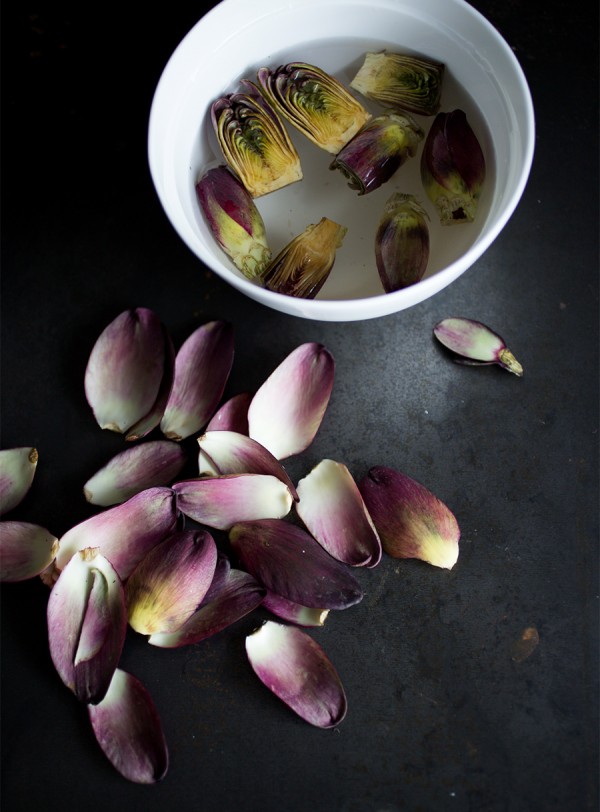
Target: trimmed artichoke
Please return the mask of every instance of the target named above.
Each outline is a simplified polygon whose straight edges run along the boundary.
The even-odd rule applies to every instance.
[[[229,166],[238,176],[253,198],[269,193],[301,179],[302,173],[299,156],[278,116],[252,81],[241,80],[242,92],[227,95],[216,100],[211,107],[211,118],[220,147]]]
[[[383,104],[425,116],[435,115],[439,108],[445,67],[442,63],[436,62],[425,58],[383,51],[379,53],[366,53],[363,64],[349,85],[368,98]]]
[[[424,137],[424,132],[408,114],[384,114],[371,119],[342,149],[330,165],[330,169],[340,169],[349,181],[349,187],[362,195],[372,191],[388,181],[407,158],[415,155],[419,144]]]
[[[376,233],[375,247],[376,263],[381,281],[386,293],[401,289],[420,281],[424,275],[429,257],[429,232],[427,223],[428,215],[413,195],[396,193],[388,199]]]
[[[325,282],[333,266],[337,249],[341,244],[347,229],[323,216],[319,223],[308,225],[304,231],[293,239],[275,258],[268,267],[263,278],[264,284],[268,289],[287,295],[311,299],[315,297]]]
[[[335,155],[362,127],[372,116],[353,95],[337,80],[318,67],[303,62],[293,62],[273,70],[263,67],[257,73],[258,82],[272,105],[293,125],[319,147]]]
[[[211,231],[220,246],[231,259],[236,267],[250,280],[260,277],[268,265],[272,255],[267,243],[264,222],[249,192],[227,167],[221,165],[206,172],[197,183],[196,190],[198,200]]]
[[[435,119],[427,136],[421,158],[421,178],[427,195],[437,208],[442,225],[473,222],[485,176],[485,159],[480,145],[463,111],[458,109],[451,112],[438,114]]]

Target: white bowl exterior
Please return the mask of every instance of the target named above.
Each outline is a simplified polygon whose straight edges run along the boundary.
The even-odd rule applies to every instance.
[[[530,172],[534,148],[534,111],[526,79],[510,47],[490,23],[463,0],[302,0],[223,0],[196,23],[174,52],[157,85],[150,116],[148,146],[150,171],[160,201],[175,230],[195,255],[238,290],[273,309],[306,318],[330,321],[352,321],[382,316],[413,306],[443,289],[472,265],[498,236],[520,200]],[[235,89],[235,84],[250,68],[269,63],[269,55],[315,39],[315,27],[323,40],[362,37],[366,40],[395,41],[416,52],[428,53],[445,63],[477,104],[491,134],[496,165],[496,181],[487,220],[471,247],[456,261],[413,286],[388,294],[345,300],[307,300],[278,294],[255,285],[230,267],[201,216],[195,193],[192,161],[208,149],[207,136],[200,126],[212,100]],[[231,87],[223,87],[223,77],[230,77]]]

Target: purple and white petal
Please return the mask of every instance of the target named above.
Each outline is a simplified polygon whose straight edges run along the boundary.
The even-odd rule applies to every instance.
[[[249,662],[261,682],[305,721],[320,728],[331,728],[337,725],[344,719],[347,709],[347,699],[339,675],[320,645],[306,633],[297,628],[267,620],[260,628],[246,638],[246,649]]]
[[[80,701],[95,704],[104,697],[120,658],[124,642],[127,623],[123,585],[111,563],[95,548],[88,548],[75,554],[65,567],[50,592],[47,609],[48,632],[50,653],[54,665],[64,684],[72,690]]]
[[[263,600],[261,606],[273,614],[282,619],[300,626],[307,627],[319,627],[323,626],[330,610],[303,606],[268,590]]]
[[[0,515],[7,513],[21,503],[32,485],[38,461],[38,450],[32,447],[17,447],[13,448],[0,450]]]
[[[40,574],[50,566],[55,559],[58,549],[58,539],[45,528],[35,524],[19,521],[5,520],[0,523],[0,582],[18,582],[32,578]]]
[[[172,489],[176,492],[178,509],[184,514],[195,521],[215,529],[228,530],[238,522],[266,518],[281,518],[289,512],[292,502],[292,494],[286,485],[279,479],[271,475],[261,474],[236,474],[200,479],[185,480],[174,484]]]
[[[103,330],[93,347],[86,367],[84,383],[86,397],[100,427],[124,434],[151,411],[159,394],[165,366],[165,340],[163,326],[155,313],[146,307],[123,311]]]
[[[199,450],[199,472],[201,476],[207,474],[212,476],[215,469],[218,475],[245,473],[270,474],[276,477],[286,484],[295,500],[297,500],[297,494],[295,486],[283,466],[264,446],[246,435],[231,431],[220,430],[207,432],[198,438]]]
[[[362,495],[380,537],[384,551],[394,558],[417,558],[439,567],[451,569],[458,559],[460,531],[456,518],[446,505],[420,483],[405,474],[384,466],[377,466],[370,469],[367,476],[358,484]]]
[[[215,578],[215,582],[194,614],[178,629],[171,633],[156,633],[147,638],[150,644],[163,648],[173,648],[197,643],[217,633],[248,614],[260,605],[265,594],[265,590],[249,573],[230,567],[227,563],[225,571]]]
[[[456,360],[476,364],[497,364],[520,377],[523,373],[523,368],[508,348],[503,338],[480,321],[459,317],[453,317],[442,320],[433,327],[434,335],[442,344],[460,357]]]
[[[237,524],[230,530],[229,537],[232,548],[244,568],[269,590],[289,600],[311,608],[324,609],[346,609],[362,600],[363,591],[348,566],[336,560],[325,551],[318,542],[303,529],[286,521],[274,519],[265,519],[258,521],[244,521]]]
[[[217,549],[213,537],[206,531],[182,530],[172,535],[150,550],[128,578],[125,589],[129,623],[134,630],[142,634],[167,633],[174,631],[184,624],[200,604],[211,584],[217,561]]]
[[[381,542],[353,477],[344,464],[325,458],[298,484],[299,501],[296,505],[296,511],[311,534],[331,556],[349,565],[373,567],[379,563],[382,553]]]
[[[196,329],[186,340],[178,351],[175,361],[175,371],[173,385],[160,425],[161,430],[167,438],[179,441],[199,431],[206,425],[216,409],[221,398],[233,364],[234,351],[233,328],[229,323],[222,321],[212,321]]]
[[[108,558],[119,574],[122,580],[126,579],[149,550],[173,532],[176,528],[179,516],[174,490],[166,487],[158,487],[145,490],[119,505],[107,509],[74,526],[59,539],[59,549],[56,558],[56,567],[63,569],[74,553],[87,547],[99,547],[102,554]]]
[[[248,412],[249,436],[256,440],[269,450],[278,460],[301,452],[310,445],[320,426],[331,395],[334,378],[334,359],[330,352],[322,345],[314,342],[302,344],[289,354],[260,387],[252,399]]]
[[[101,506],[110,506],[122,503],[142,491],[154,487],[167,486],[181,473],[186,461],[186,451],[180,444],[167,440],[155,440],[138,444],[128,448],[113,457],[87,481],[84,487],[84,495],[89,503]]]
[[[206,427],[206,431],[226,430],[233,431],[248,435],[248,408],[252,399],[252,394],[248,392],[243,392],[232,397],[221,406],[211,419]]]
[[[159,425],[169,398],[173,382],[175,367],[175,349],[170,334],[165,326],[161,324],[164,346],[164,356],[163,373],[155,400],[149,411],[128,429],[125,439],[130,442],[143,438]]]
[[[121,669],[116,669],[105,698],[98,704],[88,706],[88,713],[94,734],[102,750],[116,770],[129,781],[142,784],[151,784],[161,780],[166,774],[169,764],[168,749],[158,712],[147,690],[137,678]]]

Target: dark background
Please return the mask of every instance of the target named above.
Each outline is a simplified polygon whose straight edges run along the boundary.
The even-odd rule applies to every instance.
[[[462,528],[461,557],[452,572],[386,557],[377,569],[357,573],[367,595],[360,605],[331,615],[323,628],[311,632],[335,663],[348,693],[349,714],[337,730],[323,731],[306,725],[258,683],[245,659],[243,640],[261,615],[254,614],[201,645],[175,651],[156,650],[130,632],[122,663],[146,684],[160,712],[171,754],[170,771],[162,784],[145,788],[126,782],[108,763],[91,735],[84,710],[60,681],[49,659],[45,626],[46,588],[37,580],[2,587],[2,811],[99,809],[153,812],[397,812],[401,810],[500,812],[596,810],[598,799],[598,492],[598,18],[577,3],[477,0],[473,4],[503,33],[523,67],[531,87],[538,124],[532,175],[520,204],[503,233],[471,270],[435,297],[405,312],[368,322],[329,324],[288,317],[244,298],[202,266],[176,236],[156,199],[146,161],[147,120],[155,86],[171,51],[208,6],[195,4],[3,3],[2,13],[2,447],[34,445],[41,455],[32,490],[11,517],[43,524],[58,536],[92,512],[80,493],[83,484],[124,442],[99,430],[83,395],[83,375],[90,349],[102,328],[126,307],[154,308],[179,344],[196,326],[212,319],[229,319],[235,327],[236,356],[226,395],[256,388],[288,352],[304,341],[322,341],[336,358],[336,381],[329,409],[315,443],[288,467],[295,480],[325,456],[342,460],[358,479],[375,463],[397,467],[425,484],[453,509]],[[454,365],[432,339],[432,325],[451,314],[481,319],[502,334],[526,370],[522,380],[496,367],[476,369]],[[514,643],[529,625],[539,630],[540,646],[523,662],[513,660]]]

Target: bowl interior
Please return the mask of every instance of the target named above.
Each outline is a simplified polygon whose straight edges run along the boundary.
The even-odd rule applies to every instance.
[[[170,58],[157,88],[150,117],[149,158],[152,176],[163,207],[179,235],[202,261],[245,294],[281,311],[316,319],[351,320],[382,315],[409,307],[439,291],[470,266],[493,241],[511,215],[523,191],[533,156],[533,113],[527,83],[510,48],[490,24],[462,0],[290,0],[223,0],[191,30]],[[209,106],[216,97],[236,90],[240,78],[254,78],[259,66],[275,67],[289,61],[312,62],[349,85],[367,52],[386,49],[423,54],[446,64],[441,110],[464,109],[486,156],[486,180],[475,223],[443,228],[422,187],[419,172],[420,151],[403,165],[388,183],[362,198],[349,188],[341,172],[328,170],[333,157],[287,126],[300,155],[304,180],[255,200],[265,221],[269,243],[274,255],[307,226],[325,216],[348,228],[330,277],[315,300],[301,300],[267,291],[242,277],[215,243],[196,201],[195,182],[204,169],[223,162],[210,121]],[[374,259],[374,234],[386,200],[395,191],[415,193],[430,215],[431,251],[427,274],[419,284],[391,294],[383,294]],[[374,115],[384,110],[357,95]],[[417,117],[425,131],[433,119]]]

